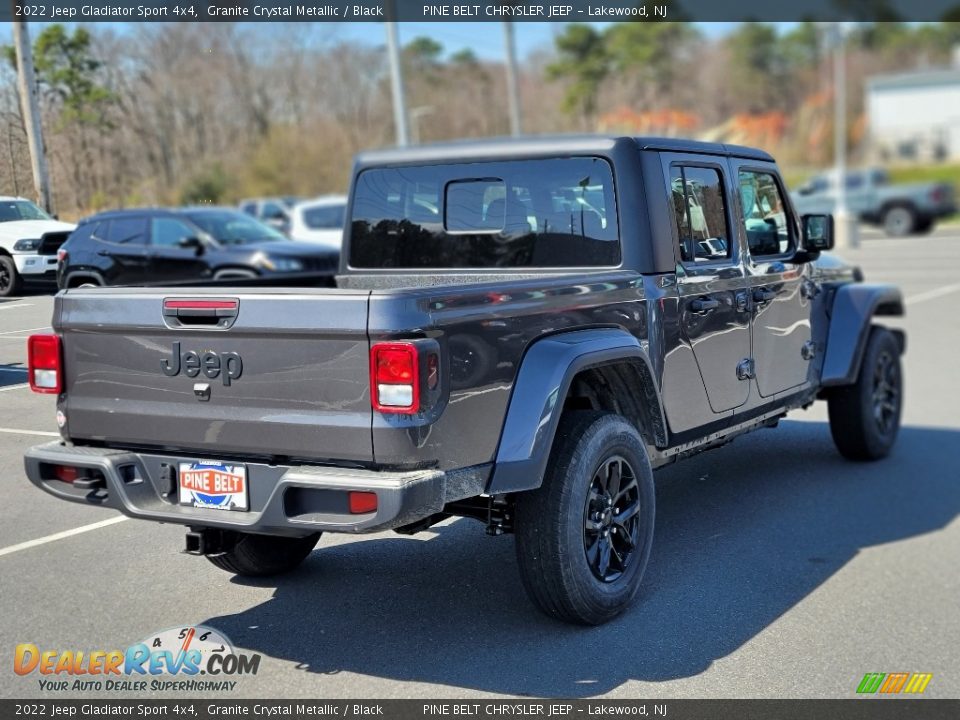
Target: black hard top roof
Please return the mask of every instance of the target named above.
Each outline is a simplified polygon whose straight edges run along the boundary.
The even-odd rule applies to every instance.
[[[610,153],[619,144],[634,143],[638,149],[696,153],[739,157],[774,162],[773,156],[762,150],[744,146],[676,138],[648,137],[631,137],[611,135],[562,135],[558,136],[535,136],[520,138],[499,138],[457,141],[411,147],[376,150],[360,153],[356,158],[360,167],[389,164],[403,164],[429,162],[447,162],[459,160],[487,160],[506,159],[518,156],[543,156],[558,154]]]

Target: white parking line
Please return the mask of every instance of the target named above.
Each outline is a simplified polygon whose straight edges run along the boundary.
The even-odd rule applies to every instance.
[[[11,335],[21,333],[25,333],[37,331],[50,329],[50,326],[44,326],[42,327],[30,328],[0,332],[0,335]]]
[[[0,549],[0,557],[31,548],[91,531],[112,525],[122,522],[129,518],[121,515],[113,518],[42,537]]]
[[[24,303],[22,304],[0,305],[0,311],[4,310],[15,309],[26,307],[30,307],[34,305],[31,303]]]
[[[955,292],[960,291],[960,283],[939,287],[938,288],[906,298],[905,305],[911,305],[939,298]]]
[[[8,391],[12,390],[28,388],[30,383],[24,383],[22,384],[12,385],[4,387],[0,387],[0,392]]]
[[[44,431],[38,431],[0,427],[0,433],[17,434],[42,436],[51,437],[60,437],[60,434],[56,432]]]

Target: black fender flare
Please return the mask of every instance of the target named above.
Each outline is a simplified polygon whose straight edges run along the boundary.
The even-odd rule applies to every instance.
[[[94,281],[101,286],[106,286],[107,284],[101,273],[95,270],[81,269],[70,271],[64,279],[64,285],[61,289],[69,289],[72,281],[78,278],[83,279],[89,279]]]
[[[857,381],[861,362],[868,338],[872,320],[876,316],[903,316],[905,312],[902,294],[895,285],[852,283],[839,286],[835,291],[830,314],[830,321],[821,376],[821,385],[825,387],[849,385]],[[895,331],[902,353],[905,349],[905,337],[902,331]]]
[[[565,332],[545,337],[532,344],[523,357],[513,388],[501,434],[494,469],[486,491],[490,495],[535,489],[541,485],[568,390],[574,377],[583,370],[608,364],[626,361],[636,364],[642,377],[648,401],[657,405],[649,409],[652,413],[656,446],[666,446],[666,423],[658,386],[647,353],[638,339],[624,330],[612,328],[599,328]]]

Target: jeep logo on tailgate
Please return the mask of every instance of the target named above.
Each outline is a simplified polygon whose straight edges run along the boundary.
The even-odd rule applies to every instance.
[[[214,379],[222,374],[223,385],[228,386],[236,379],[241,376],[243,367],[242,360],[239,354],[234,352],[217,353],[213,351],[207,350],[201,352],[189,351],[181,353],[181,345],[179,341],[172,343],[172,357],[161,359],[160,365],[164,374],[171,377],[179,374],[182,368],[185,375],[192,378],[197,376],[202,372],[207,378]]]

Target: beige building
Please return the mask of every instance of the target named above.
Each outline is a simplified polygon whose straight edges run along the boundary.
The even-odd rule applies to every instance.
[[[957,50],[953,68],[933,69],[873,77],[868,79],[866,89],[866,106],[871,156],[875,159],[886,162],[935,161],[960,161],[960,49]]]

